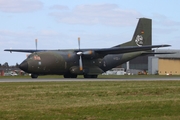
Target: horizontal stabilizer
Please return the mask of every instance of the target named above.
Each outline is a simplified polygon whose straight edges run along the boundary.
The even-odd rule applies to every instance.
[[[116,47],[110,48],[98,49],[94,51],[97,53],[103,54],[101,53],[110,54],[118,54],[132,52],[141,51],[145,51],[151,49],[149,48],[153,48],[168,47],[172,45],[148,45],[146,46],[139,46],[141,47],[137,46],[133,46],[121,47]]]
[[[143,55],[151,55],[164,54],[175,54],[177,52],[157,52],[151,51],[153,52],[147,52],[140,54]]]

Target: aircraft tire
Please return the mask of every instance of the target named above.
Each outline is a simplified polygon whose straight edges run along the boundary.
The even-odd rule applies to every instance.
[[[92,78],[97,78],[99,76],[97,75],[91,75]]]
[[[64,74],[64,78],[70,78],[70,75],[66,74],[65,76]]]
[[[31,74],[31,78],[36,79],[34,78],[38,78],[38,75],[36,74]]]
[[[66,74],[65,73],[64,78],[77,78],[77,75],[73,74]]]
[[[98,75],[84,75],[84,78],[97,78]]]
[[[73,78],[77,78],[77,75],[72,74],[70,77]]]

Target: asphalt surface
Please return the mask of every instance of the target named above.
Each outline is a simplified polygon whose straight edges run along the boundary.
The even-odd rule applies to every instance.
[[[70,79],[62,79],[64,78],[58,79],[52,79],[54,78],[50,79],[49,78],[47,79],[41,79],[43,78],[35,79],[30,79],[32,78],[24,79],[2,79],[4,78],[0,79],[0,82],[58,82],[73,81],[161,81],[166,80],[164,81],[175,80],[180,80],[180,77],[171,77],[173,78],[169,77],[164,77],[162,78],[126,78],[128,79],[124,78],[119,78],[121,79],[117,78],[119,79],[115,78],[114,80],[114,78],[110,79],[97,79],[99,78],[95,79],[86,79],[82,78]]]

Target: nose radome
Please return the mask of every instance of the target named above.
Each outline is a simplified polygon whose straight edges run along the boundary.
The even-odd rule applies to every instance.
[[[28,71],[28,65],[27,61],[23,61],[19,66],[20,69],[24,71]]]

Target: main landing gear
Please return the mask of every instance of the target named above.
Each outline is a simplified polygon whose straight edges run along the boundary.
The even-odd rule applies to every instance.
[[[77,75],[75,74],[66,74],[65,73],[64,78],[77,78]],[[99,76],[97,75],[84,75],[84,78],[97,78]],[[35,79],[39,77],[38,76],[37,74],[31,74],[31,78]]]
[[[65,73],[64,78],[77,78],[77,75],[73,74],[72,74],[68,73],[70,74],[66,74]]]
[[[35,79],[39,77],[38,76],[37,74],[31,74],[31,78]]]
[[[98,75],[84,75],[84,78],[97,78]]]
[[[66,74],[65,73],[64,78],[77,78],[77,75],[73,74]],[[84,78],[97,78],[99,76],[97,75],[84,75]]]

